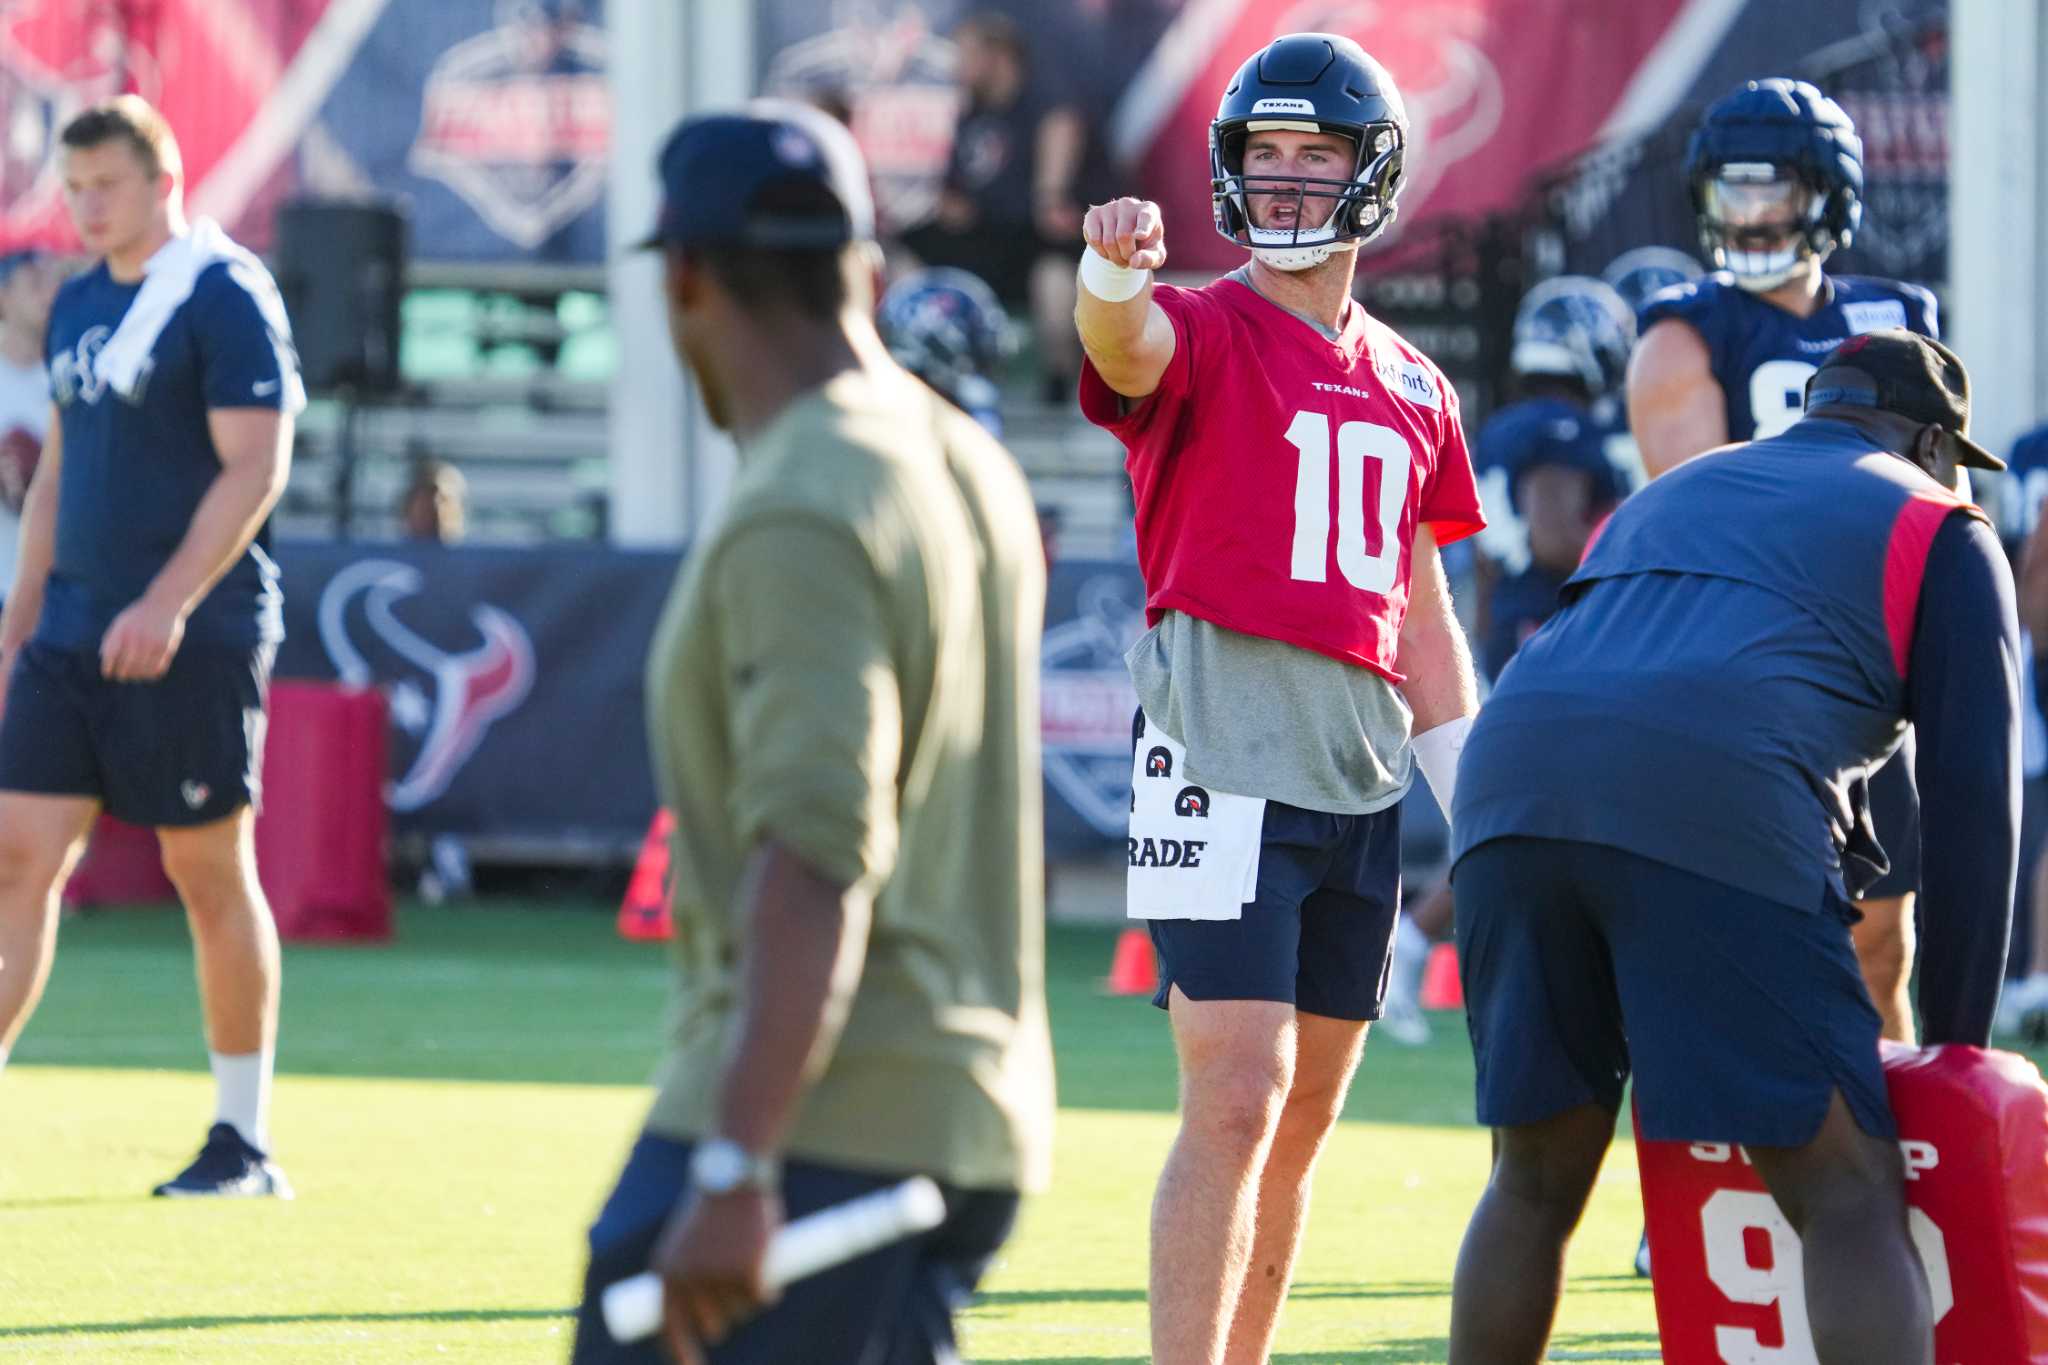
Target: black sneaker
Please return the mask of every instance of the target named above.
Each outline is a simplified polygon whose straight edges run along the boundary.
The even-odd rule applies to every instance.
[[[267,1154],[244,1140],[233,1124],[217,1123],[210,1128],[206,1142],[193,1162],[174,1178],[155,1187],[153,1194],[159,1197],[272,1197],[289,1200],[294,1195],[282,1171],[268,1159]]]

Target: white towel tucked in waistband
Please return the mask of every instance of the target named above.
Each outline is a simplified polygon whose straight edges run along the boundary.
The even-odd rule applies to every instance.
[[[1133,796],[1128,847],[1127,915],[1136,919],[1232,920],[1241,917],[1244,904],[1255,899],[1266,799],[1216,791],[1185,780],[1185,749],[1148,720],[1137,742],[1133,766]]]

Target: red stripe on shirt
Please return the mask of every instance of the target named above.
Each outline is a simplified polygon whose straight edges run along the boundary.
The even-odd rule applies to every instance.
[[[1906,677],[1926,562],[1936,535],[1948,515],[1966,506],[1952,497],[1918,491],[1904,504],[1895,520],[1889,536],[1884,569],[1883,598],[1885,620],[1896,670],[1902,678]]]

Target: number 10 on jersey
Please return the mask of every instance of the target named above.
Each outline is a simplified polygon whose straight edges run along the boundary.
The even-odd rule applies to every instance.
[[[1334,559],[1344,579],[1358,590],[1384,595],[1392,591],[1397,579],[1402,548],[1397,534],[1412,475],[1413,451],[1407,439],[1396,429],[1370,422],[1348,421],[1337,426],[1333,451],[1329,416],[1305,410],[1296,412],[1285,436],[1298,452],[1290,573],[1293,580],[1326,582],[1330,557],[1331,467],[1335,463],[1337,521]]]

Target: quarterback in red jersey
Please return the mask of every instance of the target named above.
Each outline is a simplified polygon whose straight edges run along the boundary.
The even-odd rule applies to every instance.
[[[1126,197],[1088,211],[1076,319],[1084,349],[1081,408],[1127,446],[1150,630],[1127,656],[1142,709],[1135,723],[1129,881],[1130,915],[1148,920],[1181,1064],[1183,1121],[1153,1205],[1151,1295],[1153,1360],[1166,1365],[1266,1358],[1303,1228],[1312,1164],[1339,1111],[1369,1023],[1380,1016],[1399,895],[1399,805],[1418,768],[1447,807],[1460,744],[1477,704],[1469,649],[1452,613],[1437,547],[1481,529],[1479,501],[1455,395],[1438,368],[1350,297],[1357,250],[1393,220],[1409,123],[1389,75],[1351,39],[1313,32],[1282,37],[1250,57],[1225,92],[1210,134],[1216,229],[1251,252],[1247,266],[1199,290],[1153,283],[1167,250],[1158,206]]]

